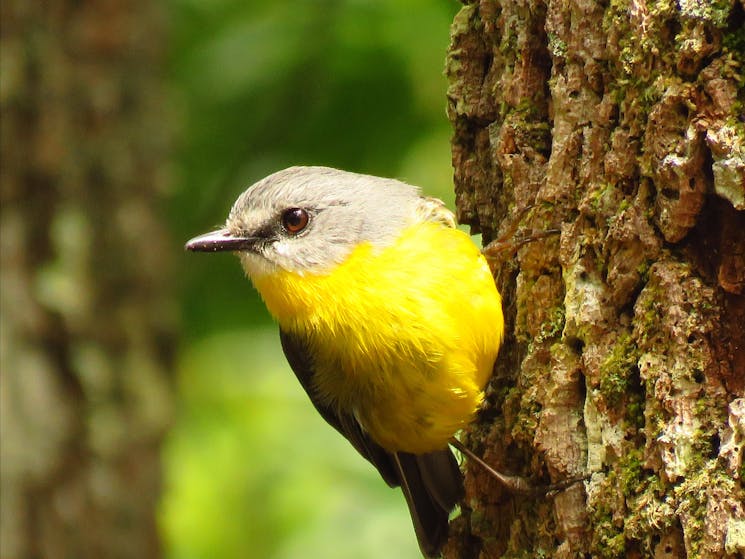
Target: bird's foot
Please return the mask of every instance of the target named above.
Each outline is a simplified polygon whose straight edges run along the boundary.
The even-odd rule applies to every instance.
[[[509,491],[514,494],[530,496],[548,496],[554,493],[562,490],[574,484],[588,479],[591,475],[587,474],[581,476],[570,478],[548,485],[533,485],[529,479],[521,476],[507,475],[496,470],[457,439],[453,438],[450,442],[451,445],[462,453],[468,458],[479,464],[486,471],[496,479]]]

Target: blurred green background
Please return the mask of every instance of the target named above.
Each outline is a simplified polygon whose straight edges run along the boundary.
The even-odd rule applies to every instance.
[[[450,126],[445,115],[446,82],[442,72],[452,18],[460,5],[454,1],[339,0],[323,1],[170,0],[172,50],[170,59],[171,119],[177,123],[172,195],[168,209],[176,241],[184,241],[221,223],[237,195],[253,182],[274,171],[294,164],[321,164],[406,180],[453,204],[449,143]],[[177,371],[178,406],[175,425],[164,449],[165,487],[159,515],[168,557],[175,559],[230,558],[338,558],[421,557],[401,491],[388,489],[371,466],[318,417],[283,359],[275,327],[233,256],[184,254],[178,262],[184,327]]]

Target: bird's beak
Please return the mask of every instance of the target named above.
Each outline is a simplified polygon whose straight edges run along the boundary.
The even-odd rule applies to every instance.
[[[216,231],[198,236],[188,241],[185,246],[185,250],[204,252],[233,251],[245,250],[253,247],[257,241],[257,237],[236,236],[226,229],[221,229]]]

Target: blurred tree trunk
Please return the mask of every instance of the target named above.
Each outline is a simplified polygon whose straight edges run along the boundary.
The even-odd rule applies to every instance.
[[[592,478],[549,499],[509,496],[473,464],[468,467],[466,504],[444,555],[450,558],[543,557],[736,557],[745,553],[745,504],[743,453],[745,434],[745,125],[744,121],[745,9],[741,0],[718,2],[522,2],[486,0],[466,4],[453,22],[448,62],[449,114],[454,127],[453,153],[459,218],[483,234],[485,244],[517,228],[518,234],[558,228],[559,233],[492,257],[509,329],[487,396],[488,406],[469,435],[469,444],[500,469],[548,482],[592,471]]]
[[[154,512],[159,492],[159,444],[170,416],[169,370],[173,343],[166,235],[155,206],[164,184],[165,131],[161,77],[163,22],[157,3],[108,0],[93,2],[15,0],[2,3],[2,86],[0,90],[2,113],[1,224],[0,397],[2,460],[0,555],[5,559],[33,557],[57,558],[154,557],[160,555]]]

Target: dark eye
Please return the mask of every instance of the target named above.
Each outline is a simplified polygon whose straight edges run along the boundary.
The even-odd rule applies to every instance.
[[[301,208],[291,208],[286,210],[282,213],[281,220],[283,228],[290,234],[296,234],[302,231],[308,224],[309,220],[309,216],[307,211]]]

